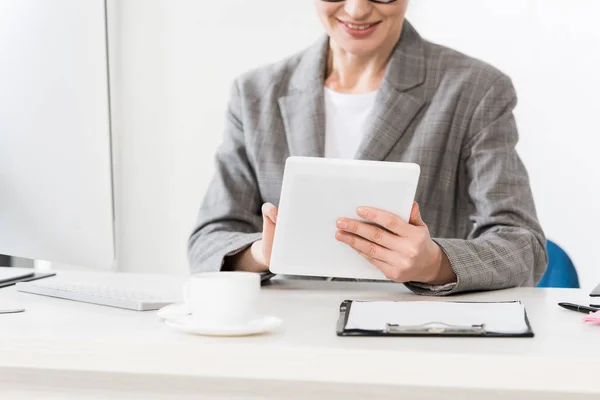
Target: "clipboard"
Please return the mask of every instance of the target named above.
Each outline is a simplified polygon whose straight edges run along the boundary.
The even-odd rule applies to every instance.
[[[401,325],[390,323],[386,323],[384,329],[371,330],[361,329],[350,329],[346,328],[354,300],[344,300],[340,305],[339,314],[336,331],[338,336],[405,337],[502,337],[506,338],[510,337],[533,338],[534,334],[525,309],[523,308],[524,313],[523,318],[527,328],[526,331],[517,333],[505,333],[495,332],[487,330],[485,324],[459,325],[448,324],[441,321],[431,321],[423,324],[409,325]],[[518,301],[511,301],[509,302],[450,302],[456,304],[488,304],[511,303],[521,303]]]

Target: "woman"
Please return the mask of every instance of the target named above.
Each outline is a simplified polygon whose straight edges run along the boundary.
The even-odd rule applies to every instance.
[[[285,160],[290,155],[352,158],[412,162],[421,165],[421,178],[410,222],[371,207],[357,211],[358,215],[388,229],[347,219],[338,220],[336,239],[349,245],[392,280],[404,283],[416,293],[437,295],[535,284],[544,272],[547,260],[544,235],[538,222],[526,171],[515,150],[518,135],[512,111],[517,101],[511,80],[493,67],[452,50],[424,41],[405,19],[408,0],[357,0],[335,1],[315,0],[316,11],[327,33],[317,44],[287,59],[243,75],[234,84],[228,111],[224,143],[217,152],[217,171],[200,210],[197,226],[190,238],[189,253],[192,271],[227,270],[268,271]]]

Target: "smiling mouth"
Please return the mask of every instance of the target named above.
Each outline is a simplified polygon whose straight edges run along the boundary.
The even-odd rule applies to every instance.
[[[337,20],[340,22],[350,29],[360,31],[368,30],[370,28],[380,23],[382,21],[374,22],[376,23],[362,24],[354,24],[340,20]]]

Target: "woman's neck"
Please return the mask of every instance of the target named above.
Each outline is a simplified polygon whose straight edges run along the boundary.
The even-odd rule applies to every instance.
[[[328,54],[327,71],[325,82],[325,86],[330,89],[338,92],[347,93],[367,93],[377,90],[382,80],[385,73],[386,67],[396,42],[386,43],[384,47],[378,50],[376,53],[363,57],[347,52],[331,40]]]

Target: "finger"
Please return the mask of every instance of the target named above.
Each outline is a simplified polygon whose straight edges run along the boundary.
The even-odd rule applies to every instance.
[[[271,257],[273,241],[275,230],[276,208],[271,204],[266,203],[262,208],[263,214],[263,221],[262,240],[263,252],[267,265],[270,263],[270,257]],[[273,219],[272,215],[275,210],[275,216]]]
[[[366,223],[346,218],[342,218],[336,224],[337,228],[343,231],[351,233],[366,239],[371,242],[376,243],[388,249],[397,250],[399,249],[398,236],[385,230],[380,227]]]
[[[357,210],[357,215],[384,228],[397,235],[403,237],[407,237],[412,233],[413,227],[407,222],[395,214],[382,210],[370,207],[359,207]]]
[[[420,212],[420,208],[417,202],[413,202],[413,206],[411,212],[410,221],[409,221],[411,225],[422,227],[426,227],[426,225],[422,219]]]
[[[267,218],[271,220],[272,223],[276,223],[276,221],[278,213],[278,209],[271,203],[264,203],[262,207],[262,210],[263,218]]]
[[[371,242],[353,234],[342,231],[336,231],[336,239],[341,242],[345,243],[354,249],[363,253],[367,254],[371,257],[392,264],[395,258],[395,254],[392,250],[385,248],[378,244]]]
[[[401,282],[401,276],[398,272],[398,269],[382,260],[376,259],[372,257],[368,254],[362,252],[358,250],[355,251],[364,258],[370,263],[376,267],[389,279],[395,281]]]

